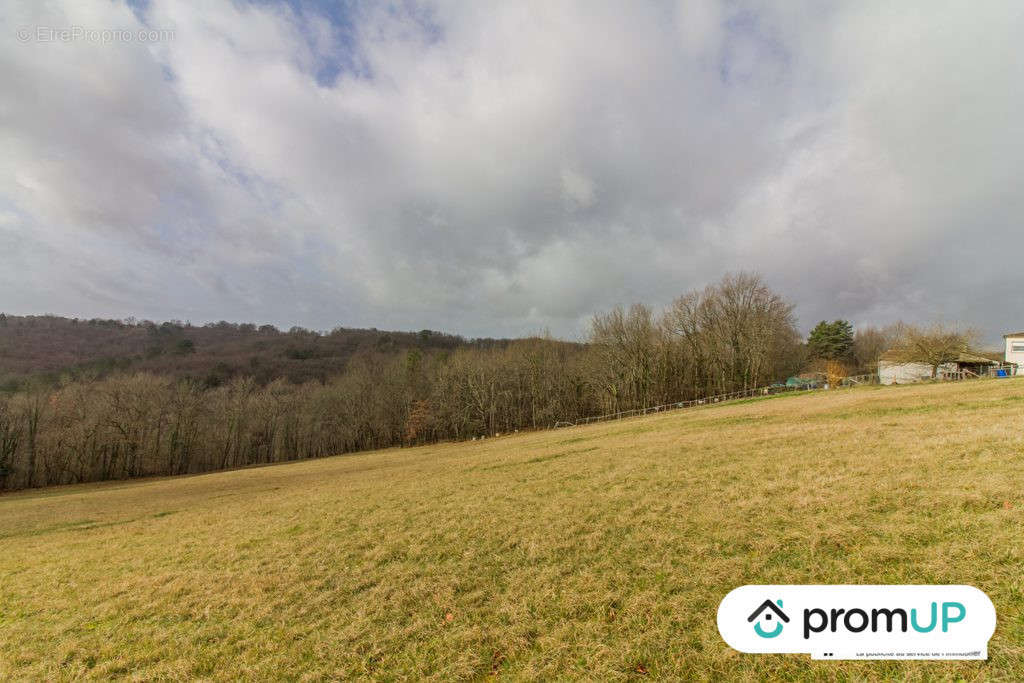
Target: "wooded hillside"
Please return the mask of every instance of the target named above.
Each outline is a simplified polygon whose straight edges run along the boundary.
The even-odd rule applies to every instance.
[[[0,392],[0,488],[17,488],[154,475],[183,474],[392,446],[462,439],[543,427],[599,414],[633,410],[761,386],[783,379],[803,364],[803,346],[794,326],[792,307],[754,276],[741,274],[681,297],[660,314],[641,303],[594,316],[587,345],[544,338],[466,341],[457,336],[434,333],[389,333],[372,330],[339,330],[326,335],[224,323],[207,326],[34,318],[5,318],[3,368],[12,391]]]
[[[506,346],[508,340],[485,339],[467,340],[460,336],[427,330],[416,332],[392,332],[373,329],[337,328],[326,334],[295,327],[285,333],[270,325],[238,324],[223,321],[200,326],[175,321],[156,323],[150,321],[89,319],[83,320],[52,316],[16,316],[0,313],[0,391],[14,391],[31,379],[51,384],[65,374],[72,377],[103,376],[115,371],[145,372],[195,381],[208,387],[218,386],[235,376],[249,376],[262,386],[279,377],[297,383],[313,380],[323,381],[343,371],[350,358],[361,353],[390,353],[406,350],[451,350],[462,347],[487,348]]]

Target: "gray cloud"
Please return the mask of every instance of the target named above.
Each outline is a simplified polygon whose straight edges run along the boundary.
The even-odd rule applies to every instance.
[[[548,328],[567,337],[581,334],[590,315],[620,302],[643,301],[657,305],[734,269],[757,270],[795,302],[804,328],[821,318],[847,317],[859,323],[941,318],[979,325],[990,337],[1024,322],[1019,270],[1021,198],[1015,172],[1024,157],[1024,59],[1014,45],[1024,23],[1018,4],[681,2],[677,3],[440,3],[357,7],[339,21],[311,5],[170,3],[155,0],[138,12],[114,3],[15,3],[0,12],[0,140],[6,153],[0,159],[0,310],[87,315],[253,320],[325,328],[340,324],[512,336]],[[155,42],[19,41],[17,30],[36,26],[173,30],[173,38]]]

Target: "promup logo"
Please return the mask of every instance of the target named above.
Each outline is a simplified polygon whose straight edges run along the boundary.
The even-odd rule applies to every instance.
[[[754,630],[757,635],[763,638],[774,638],[778,636],[782,633],[783,623],[787,623],[791,620],[781,609],[783,602],[780,598],[773,603],[771,600],[765,600],[747,619],[748,622],[754,622],[758,620],[754,625]],[[775,624],[770,631],[765,629],[761,622],[771,623],[773,619],[773,613],[776,619]]]
[[[810,653],[814,659],[987,659],[987,644],[995,629],[995,609],[987,596],[975,587],[960,585],[788,585],[768,586],[744,586],[731,591],[720,603],[717,618],[719,631],[728,645],[745,653]]]

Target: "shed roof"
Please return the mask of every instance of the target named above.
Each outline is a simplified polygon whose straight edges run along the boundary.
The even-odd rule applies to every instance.
[[[968,353],[964,353],[959,356],[956,362],[965,363],[993,364],[998,365],[998,361],[986,357]]]
[[[968,353],[961,353],[957,358],[955,362],[961,363],[984,364],[989,364],[998,365],[999,362],[986,357]],[[879,360],[905,364],[916,363],[923,363],[923,361],[902,361],[894,350],[890,350],[880,355]]]
[[[1003,336],[1004,338],[1015,337],[1024,337],[1024,332],[1014,332],[1012,333],[1004,334]]]

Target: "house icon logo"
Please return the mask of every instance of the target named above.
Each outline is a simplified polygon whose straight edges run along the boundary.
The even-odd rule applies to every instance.
[[[766,600],[748,617],[747,622],[754,622],[754,630],[761,638],[773,638],[779,636],[782,632],[784,623],[788,623],[790,619],[781,609],[783,603],[781,599],[774,601]],[[772,628],[771,623],[774,619],[775,623]],[[771,628],[762,626],[762,622]]]

